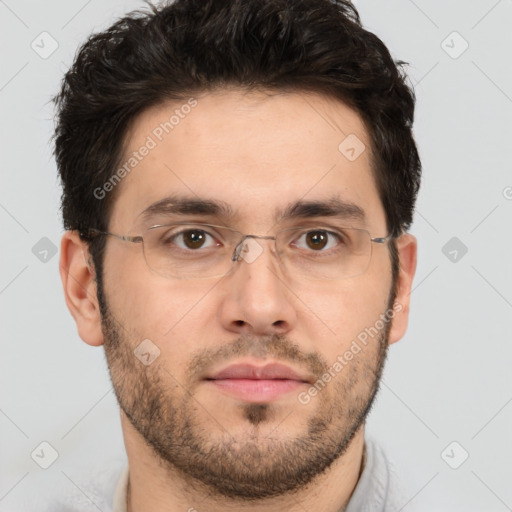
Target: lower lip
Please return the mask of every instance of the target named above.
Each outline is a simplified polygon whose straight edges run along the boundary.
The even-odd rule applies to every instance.
[[[299,381],[284,379],[271,379],[267,380],[261,379],[219,379],[206,381],[212,384],[220,390],[243,399],[248,402],[266,402],[274,400],[285,394],[296,390],[307,383]]]

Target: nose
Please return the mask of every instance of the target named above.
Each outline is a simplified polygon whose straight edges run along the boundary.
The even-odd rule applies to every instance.
[[[266,335],[279,334],[285,334],[293,328],[297,320],[296,311],[294,307],[294,296],[286,282],[279,265],[273,239],[256,240],[248,237],[238,249],[238,260],[233,262],[233,268],[229,275],[225,278],[222,298],[219,312],[222,325],[226,330],[240,334]]]

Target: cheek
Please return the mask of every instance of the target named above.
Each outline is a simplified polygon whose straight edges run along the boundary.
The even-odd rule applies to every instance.
[[[143,258],[137,258],[137,255],[132,255],[131,260],[115,265],[105,266],[104,279],[106,297],[110,308],[117,321],[140,338],[153,340],[165,353],[175,353],[191,346],[190,339],[200,339],[200,333],[206,331],[207,324],[211,321],[211,304],[205,299],[211,286],[207,286],[203,283],[183,282],[164,278],[155,274],[148,269]]]
[[[142,246],[133,244],[116,244],[109,247],[105,255],[103,281],[106,299],[111,312],[117,321],[129,331],[133,330],[139,334],[144,335],[144,319],[151,320],[147,315],[151,308],[151,303],[155,300],[150,281],[151,276],[142,254]]]
[[[339,354],[344,352],[359,335],[370,332],[374,333],[376,328],[379,332],[384,328],[379,316],[387,310],[389,294],[391,285],[390,266],[388,261],[378,262],[363,275],[349,280],[342,280],[337,283],[328,283],[324,289],[314,294],[299,294],[306,307],[303,314],[306,322],[308,335],[313,341],[312,349],[323,353],[328,360],[334,360]]]

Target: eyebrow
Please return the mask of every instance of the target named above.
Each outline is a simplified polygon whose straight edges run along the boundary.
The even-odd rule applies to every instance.
[[[193,197],[173,195],[160,200],[145,208],[138,216],[145,221],[150,221],[154,216],[165,215],[169,216],[174,215],[199,215],[212,216],[225,221],[233,221],[239,214],[225,201]],[[283,209],[276,208],[273,219],[276,224],[286,220],[314,218],[319,217],[329,217],[366,222],[365,211],[357,204],[345,201],[337,197],[332,197],[325,200],[299,200],[289,204]]]
[[[341,219],[347,219],[365,222],[366,218],[364,210],[355,203],[344,201],[337,197],[333,197],[326,200],[317,200],[307,201],[299,200],[287,206],[284,211],[275,211],[274,220],[277,224],[282,221],[296,218],[301,219],[319,217],[333,217]]]

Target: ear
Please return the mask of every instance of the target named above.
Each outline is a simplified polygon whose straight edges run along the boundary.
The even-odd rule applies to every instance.
[[[417,261],[417,240],[412,234],[403,234],[396,241],[399,260],[399,271],[397,287],[397,291],[394,308],[395,313],[390,330],[389,337],[389,345],[398,341],[404,336],[407,329],[410,305],[410,297],[413,279],[415,274]]]
[[[61,239],[60,262],[59,268],[65,296],[66,303],[76,323],[79,335],[83,341],[92,346],[99,346],[103,344],[103,334],[101,328],[101,317],[97,297],[97,290],[93,265],[88,250],[87,244],[81,240],[77,231],[66,231]]]

